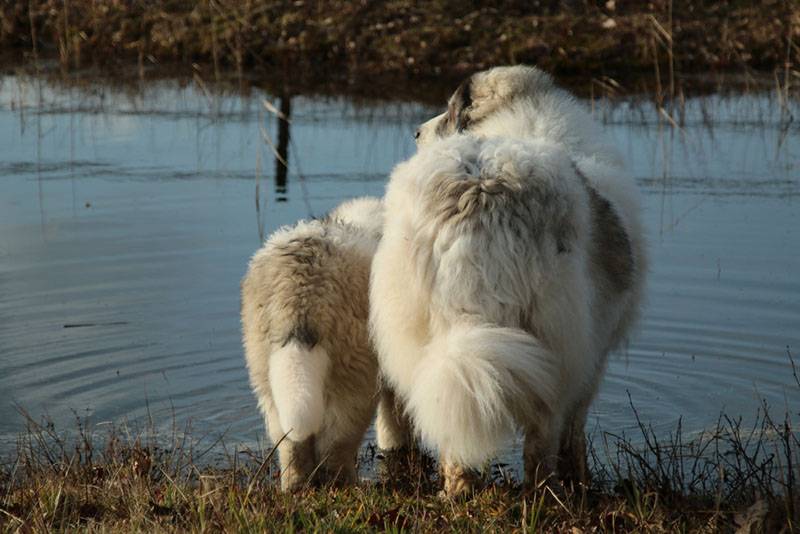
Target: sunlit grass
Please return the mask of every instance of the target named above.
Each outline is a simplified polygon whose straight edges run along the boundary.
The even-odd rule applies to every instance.
[[[227,452],[220,442],[202,443],[181,432],[159,437],[151,430],[135,433],[124,427],[89,427],[80,421],[76,431],[64,433],[28,418],[28,431],[20,437],[16,453],[0,470],[0,528],[7,532],[84,530],[97,531],[324,531],[355,532],[380,531],[507,532],[595,531],[730,531],[742,528],[741,532],[796,530],[800,516],[797,481],[800,476],[800,436],[792,426],[791,413],[778,422],[764,412],[746,428],[741,421],[721,416],[716,428],[687,440],[679,427],[664,440],[642,422],[636,442],[608,433],[595,433],[591,452],[594,479],[589,487],[553,485],[526,489],[497,469],[486,471],[481,489],[468,501],[446,501],[437,496],[439,485],[434,462],[419,450],[379,459],[371,446],[361,454],[371,478],[355,488],[308,487],[291,496],[278,492],[276,482],[278,475],[273,450]]]

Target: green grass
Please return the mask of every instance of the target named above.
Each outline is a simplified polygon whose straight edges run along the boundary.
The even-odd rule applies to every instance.
[[[288,496],[276,490],[277,469],[272,451],[230,450],[218,442],[202,444],[179,432],[167,439],[168,447],[151,431],[135,434],[123,428],[92,429],[80,422],[77,431],[62,434],[48,424],[38,424],[29,418],[29,430],[20,437],[16,453],[0,470],[0,530],[5,532],[84,531],[210,532],[316,531],[337,532],[398,531],[483,532],[640,532],[797,531],[800,514],[797,481],[800,474],[800,437],[791,425],[790,414],[779,423],[763,413],[746,429],[740,421],[722,417],[715,429],[687,441],[678,426],[667,440],[657,441],[654,431],[641,423],[636,447],[629,439],[607,433],[595,433],[592,447],[593,483],[586,487],[544,486],[524,489],[498,469],[487,470],[482,486],[470,500],[448,501],[438,497],[439,482],[434,462],[419,450],[378,460],[368,447],[362,460],[374,477],[355,488],[310,487]],[[229,451],[215,462],[209,455]]]

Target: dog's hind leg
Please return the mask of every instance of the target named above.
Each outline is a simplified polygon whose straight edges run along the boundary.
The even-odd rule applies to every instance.
[[[557,417],[542,417],[536,424],[529,425],[525,430],[523,453],[525,476],[525,485],[530,489],[534,488],[551,480],[556,471],[558,455],[559,440],[561,433],[561,425]]]
[[[285,492],[296,491],[308,483],[316,465],[315,445],[316,439],[313,434],[301,442],[292,441],[281,427],[277,410],[274,404],[265,402],[263,406],[267,428],[270,439],[277,449],[281,472],[280,477],[281,490]]]
[[[443,490],[441,494],[443,497],[452,498],[469,497],[474,491],[478,476],[475,471],[459,464],[440,458],[440,471],[443,482]]]
[[[323,451],[320,451],[320,456],[321,464],[319,468],[322,472],[325,481],[330,483],[337,487],[342,487],[356,484],[358,480],[356,465],[356,459],[360,443],[360,436],[353,436],[347,439],[333,443]]]
[[[585,433],[585,425],[591,398],[583,401],[573,410],[562,431],[559,445],[558,464],[558,473],[563,482],[576,484],[588,484],[590,477],[588,469],[587,448]]]
[[[285,439],[278,445],[278,450],[281,468],[281,490],[286,492],[299,490],[306,484],[311,482],[310,478],[314,472],[316,466],[315,453],[315,438],[313,435],[302,442],[295,442]]]
[[[410,423],[403,412],[403,408],[392,389],[384,383],[381,389],[377,413],[376,426],[377,447],[384,451],[391,451],[400,449],[406,446],[411,446],[411,438]]]

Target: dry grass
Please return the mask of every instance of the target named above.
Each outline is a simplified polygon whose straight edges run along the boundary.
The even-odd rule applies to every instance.
[[[64,69],[93,65],[112,66],[141,71],[158,64],[179,62],[200,67],[208,79],[229,68],[247,76],[348,80],[379,77],[448,78],[496,64],[524,62],[537,64],[558,75],[618,79],[647,75],[655,89],[674,99],[680,94],[686,73],[774,71],[782,88],[797,82],[800,51],[800,4],[792,0],[763,0],[759,2],[684,0],[673,5],[673,1],[539,1],[505,0],[501,2],[438,0],[422,3],[399,0],[356,2],[341,0],[308,1],[234,0],[103,2],[92,0],[27,0],[0,3],[0,46],[20,59],[56,58]]]
[[[0,470],[0,530],[8,532],[55,531],[342,531],[553,532],[719,532],[796,532],[800,515],[797,480],[800,475],[800,442],[788,416],[778,423],[763,411],[753,426],[743,427],[742,421],[721,417],[716,429],[686,441],[679,428],[665,441],[658,441],[654,432],[641,423],[640,447],[625,438],[606,433],[596,435],[591,452],[595,462],[591,487],[544,487],[525,492],[497,466],[487,470],[484,487],[470,501],[448,502],[437,497],[438,482],[433,462],[419,451],[379,460],[370,446],[361,461],[371,464],[374,480],[352,489],[310,488],[290,497],[277,492],[273,451],[227,450],[220,442],[201,444],[176,431],[165,448],[153,432],[132,434],[125,429],[92,429],[79,422],[78,431],[62,435],[50,425],[29,421],[29,431],[20,438],[16,456]],[[224,454],[215,462],[209,455]]]

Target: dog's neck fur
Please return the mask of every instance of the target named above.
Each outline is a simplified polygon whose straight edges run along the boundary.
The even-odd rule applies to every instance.
[[[561,145],[576,159],[593,158],[613,166],[622,167],[622,159],[610,143],[606,142],[604,134],[598,129],[587,112],[569,96],[556,89],[551,92],[542,93],[534,96],[520,96],[510,101],[504,106],[493,113],[473,123],[469,131],[480,137],[506,137],[518,139],[536,139]]]

